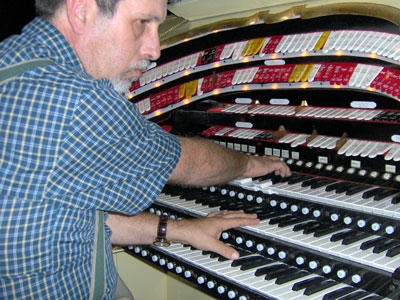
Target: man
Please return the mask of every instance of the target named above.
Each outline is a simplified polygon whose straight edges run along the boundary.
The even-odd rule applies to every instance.
[[[40,16],[27,25],[20,36],[11,37],[0,44],[0,69],[43,58],[50,59],[53,64],[34,68],[1,82],[0,131],[0,299],[89,299],[93,294],[93,264],[96,211],[106,211],[106,238],[105,261],[106,279],[104,299],[113,299],[117,278],[112,259],[111,242],[122,245],[153,242],[157,233],[158,217],[143,212],[157,196],[166,182],[197,186],[222,183],[240,176],[254,177],[272,172],[287,177],[290,173],[287,166],[274,157],[254,157],[238,153],[199,139],[177,138],[163,131],[156,125],[143,119],[133,106],[113,88],[123,89],[134,79],[138,79],[148,62],[159,58],[158,26],[166,17],[166,0],[36,0],[36,8]],[[257,217],[239,212],[215,212],[205,219],[176,221],[168,220],[167,239],[188,243],[196,247],[217,252],[229,258],[237,258],[237,252],[217,240],[221,232],[232,227],[257,224]]]

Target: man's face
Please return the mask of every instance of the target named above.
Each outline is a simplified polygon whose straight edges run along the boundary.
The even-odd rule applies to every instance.
[[[158,59],[160,55],[160,48],[158,30],[158,26],[164,21],[166,14],[166,0],[121,0],[118,4],[115,12],[112,18],[98,14],[94,23],[92,33],[90,36],[91,54],[88,59],[91,64],[90,70],[95,70],[90,73],[97,78],[110,78],[118,91],[126,91],[133,80],[137,80],[148,65],[150,61]]]

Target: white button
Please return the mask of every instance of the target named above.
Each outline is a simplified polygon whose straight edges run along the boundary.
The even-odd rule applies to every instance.
[[[362,277],[358,274],[356,274],[352,276],[352,282],[356,284],[360,283],[362,279]]]
[[[306,262],[305,261],[304,257],[300,257],[302,256],[296,258],[296,262],[298,265],[302,265]]]
[[[335,222],[339,220],[339,215],[335,213],[330,216],[330,217],[333,222]]]
[[[246,243],[246,247],[251,248],[254,246],[254,242],[250,240],[247,240]]]
[[[201,276],[200,275],[197,279],[198,284],[204,284],[205,282],[205,277]]]
[[[187,278],[190,278],[192,275],[191,271],[185,271],[184,275],[186,279]]]
[[[315,270],[317,267],[318,269],[318,263],[315,261],[310,261],[309,265],[310,269]]]
[[[360,228],[364,228],[366,225],[366,221],[362,219],[357,221],[357,226]]]
[[[345,217],[344,220],[343,220],[346,225],[350,225],[352,222],[353,221],[351,217]]]
[[[395,231],[394,227],[392,226],[388,226],[385,228],[385,232],[389,235],[392,235]]]
[[[235,291],[229,291],[228,294],[228,298],[231,299],[232,299],[236,298],[237,294]]]
[[[264,251],[265,248],[263,244],[257,244],[256,248],[258,252],[259,251],[260,252]]]
[[[226,290],[224,286],[219,286],[217,289],[218,293],[221,294],[225,293]]]
[[[325,274],[327,274],[331,273],[332,269],[331,266],[327,265],[323,266],[323,269],[322,269]]]
[[[376,223],[374,223],[371,225],[371,229],[376,232],[377,230],[378,232],[381,228],[381,225],[380,224],[375,222]]]

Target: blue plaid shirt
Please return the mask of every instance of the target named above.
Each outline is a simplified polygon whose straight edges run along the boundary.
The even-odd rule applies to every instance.
[[[86,73],[76,54],[63,36],[47,21],[37,18],[25,27],[21,35],[10,37],[0,44],[0,68],[36,58],[49,58],[57,64],[31,70],[0,85],[0,299],[87,299],[89,295],[95,219],[95,210],[118,212],[131,215],[145,210],[157,196],[178,161],[181,149],[178,140],[141,116],[133,105],[115,91],[108,79],[96,80]],[[106,299],[111,299],[115,290],[116,276],[110,241],[111,231],[106,227],[106,277]]]

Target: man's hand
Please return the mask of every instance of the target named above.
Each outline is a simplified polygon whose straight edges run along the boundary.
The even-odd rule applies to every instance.
[[[250,156],[249,154],[246,172],[242,175],[245,177],[256,177],[264,175],[270,173],[274,172],[276,175],[280,175],[282,177],[286,177],[291,175],[289,167],[276,156]]]
[[[223,231],[236,227],[250,225],[255,225],[259,223],[259,220],[255,214],[246,214],[241,211],[219,211],[211,213],[205,218],[175,221],[173,220],[168,221],[167,234],[167,238],[171,240],[189,244],[196,248],[217,253],[229,259],[235,259],[239,257],[239,255],[237,251],[223,243],[219,239]]]

